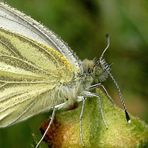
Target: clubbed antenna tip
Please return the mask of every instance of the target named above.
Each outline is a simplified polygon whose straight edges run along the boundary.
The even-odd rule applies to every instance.
[[[131,123],[131,120],[129,115],[127,111],[125,109],[125,114],[127,122],[130,123]]]
[[[130,117],[127,111],[124,101],[120,88],[117,82],[114,78],[112,74],[111,75],[110,71],[107,71],[110,77],[113,81],[118,91],[119,97],[121,101],[123,108],[125,112],[125,116],[128,123],[131,123]]]
[[[109,38],[109,33],[106,33],[106,38]]]

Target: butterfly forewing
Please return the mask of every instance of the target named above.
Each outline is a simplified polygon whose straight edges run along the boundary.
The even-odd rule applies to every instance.
[[[51,47],[60,52],[63,56],[67,58],[69,62],[73,65],[78,72],[81,72],[82,70],[81,64],[80,63],[76,56],[73,54],[71,49],[60,39],[52,32],[45,27],[44,27],[36,21],[22,13],[14,9],[3,3],[0,3],[0,27],[1,27],[7,30],[10,30],[11,32],[18,33],[32,39],[49,47]]]

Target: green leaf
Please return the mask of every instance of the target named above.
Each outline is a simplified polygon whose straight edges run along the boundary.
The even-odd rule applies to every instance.
[[[83,141],[85,146],[88,147],[111,147],[109,148],[116,147],[143,147],[148,146],[148,127],[144,122],[137,118],[130,115],[131,119],[131,123],[130,124],[126,122],[124,111],[115,105],[113,105],[103,93],[99,90],[97,90],[97,93],[101,96],[102,100],[102,107],[104,114],[105,121],[106,121],[108,125],[108,130],[106,127],[102,119],[98,105],[98,100],[95,98],[88,98],[86,102],[83,117],[83,122],[82,126],[83,130]],[[48,145],[52,145],[54,147],[83,147],[80,143],[80,120],[79,120],[81,109],[81,104],[79,104],[79,107],[73,110],[72,110],[65,112],[59,112],[56,114],[56,118],[48,134],[49,137],[46,137],[46,138]]]

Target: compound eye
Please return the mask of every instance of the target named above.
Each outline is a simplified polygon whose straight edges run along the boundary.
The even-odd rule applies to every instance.
[[[66,96],[65,100],[68,101],[69,100]]]
[[[88,67],[88,72],[89,74],[93,72],[93,69],[89,68]]]

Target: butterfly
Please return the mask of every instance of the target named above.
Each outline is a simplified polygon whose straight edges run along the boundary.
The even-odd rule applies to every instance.
[[[109,76],[112,79],[119,93],[119,96],[122,102],[128,123],[130,120],[119,86],[110,71],[110,67],[104,58],[104,55],[109,46],[109,37],[107,34],[107,46],[104,50],[99,58],[95,60],[85,60],[81,61],[73,52],[67,44],[63,41],[54,33],[30,17],[0,1],[0,128],[4,128],[23,121],[37,114],[51,110],[53,110],[53,117],[56,109],[67,108],[76,102],[82,101],[84,106],[85,101],[87,97],[95,97],[99,99],[101,98],[99,96],[91,91],[93,88],[102,87],[110,99],[110,97],[102,84]],[[82,114],[83,112],[83,107],[82,108]]]

